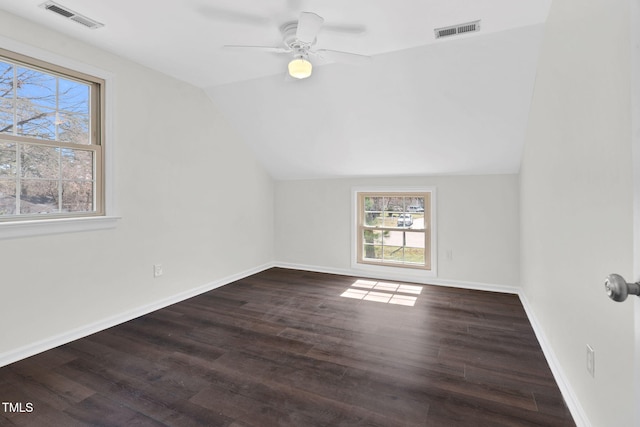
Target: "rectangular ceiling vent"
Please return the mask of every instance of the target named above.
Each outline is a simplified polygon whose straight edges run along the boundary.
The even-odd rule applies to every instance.
[[[466,33],[472,32],[476,32],[480,30],[480,20],[475,21],[457,25],[440,28],[435,29],[435,35],[436,39],[443,38]]]
[[[81,14],[75,12],[70,9],[55,2],[51,1],[47,1],[39,6],[50,11],[73,21],[91,29],[95,29],[100,28],[105,25],[87,17]]]

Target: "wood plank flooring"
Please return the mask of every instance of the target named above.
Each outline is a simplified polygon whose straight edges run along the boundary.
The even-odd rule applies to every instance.
[[[35,426],[218,426],[241,427],[299,426],[574,426],[574,425],[517,296],[442,287],[367,281],[357,282],[357,278],[275,268],[266,271],[126,323],[13,364],[0,369],[0,402],[32,403],[32,412],[13,412],[0,409],[0,425]]]

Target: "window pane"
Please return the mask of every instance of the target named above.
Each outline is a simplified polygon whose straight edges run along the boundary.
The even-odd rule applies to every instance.
[[[404,246],[406,237],[406,233],[399,231],[386,231],[383,238],[383,243],[386,247],[388,245],[397,246]]]
[[[29,145],[23,145],[21,153],[21,165],[22,177],[29,178],[51,178],[58,179],[60,172],[59,170],[60,166],[59,157],[60,148],[52,147]]]
[[[93,180],[93,151],[78,150],[65,148],[61,150],[61,157],[62,179],[69,180]]]
[[[382,219],[381,217],[381,213],[377,212],[365,212],[364,217],[364,224],[368,226],[380,226],[381,224]]]
[[[20,213],[25,214],[46,213],[59,212],[58,199],[59,201],[58,181],[52,180],[25,180],[21,180],[20,209]]]
[[[13,68],[12,64],[0,61],[0,98],[13,99]]]
[[[412,223],[410,227],[408,228],[415,230],[424,230],[425,228],[425,217],[424,213],[412,213],[406,215],[411,215],[412,219]]]
[[[382,260],[382,246],[365,244],[363,248],[363,258],[371,261],[372,260]]]
[[[415,264],[424,265],[425,263],[425,248],[414,248],[406,247],[404,251],[405,253],[405,263],[411,264]]]
[[[0,142],[0,177],[5,176],[3,177],[15,176],[16,172],[16,164],[17,156],[16,145],[12,143]]]
[[[410,204],[410,198],[408,197],[403,197],[402,200],[403,210],[404,212],[408,212],[408,208]]]
[[[56,77],[40,71],[22,67],[17,67],[17,97],[24,100],[30,104],[52,108],[56,108]]]
[[[60,112],[58,115],[58,119],[56,123],[58,127],[58,140],[64,142],[69,142],[77,144],[90,144],[89,135],[89,128],[90,124],[88,115],[80,114],[76,114]]]
[[[14,117],[13,106],[13,101],[0,98],[0,132],[12,134],[13,130]]]
[[[405,213],[400,213],[402,214],[398,214],[395,218],[396,220],[394,225],[393,223],[393,226],[405,228],[412,228],[414,224],[414,216],[413,214]]]
[[[62,183],[62,212],[86,212],[93,211],[93,183],[85,181],[71,181]]]
[[[0,62],[0,132],[13,132],[13,126],[14,117],[13,110],[13,99],[14,95],[13,86],[13,65],[4,62]]]
[[[379,231],[369,230],[363,230],[363,257],[370,260],[378,259],[382,259],[382,248],[380,245],[382,242],[382,236],[383,232]]]
[[[407,205],[407,211],[410,212],[424,212],[424,205],[425,207],[424,197],[408,197],[406,201]]]
[[[363,241],[364,243],[373,244],[381,244],[382,242],[382,238],[383,232],[379,231],[369,230],[363,230]],[[384,232],[387,233],[389,232]]]
[[[394,262],[402,262],[404,259],[404,252],[402,246],[384,246],[384,260]]]
[[[405,232],[405,246],[413,248],[420,248],[425,249],[425,234],[421,232]]]
[[[5,215],[14,215],[16,212],[16,184],[15,180],[6,180],[0,179],[0,216]]]
[[[55,122],[56,115],[55,110],[31,104],[28,100],[17,100],[16,112],[17,116],[17,134],[19,135],[48,140],[54,140],[56,135]]]
[[[365,225],[372,226],[380,226],[382,221],[383,201],[383,197],[364,197],[364,221]]]
[[[402,197],[390,197],[388,198],[387,199],[387,210],[391,212],[397,212],[399,213],[404,212],[404,198]]]
[[[89,109],[90,87],[86,84],[70,80],[59,78],[59,91],[58,108],[61,110],[72,113],[77,113],[89,116]]]
[[[384,203],[383,197],[370,197],[368,196],[364,198],[365,203],[364,204],[365,211],[369,211],[380,212],[384,210]]]

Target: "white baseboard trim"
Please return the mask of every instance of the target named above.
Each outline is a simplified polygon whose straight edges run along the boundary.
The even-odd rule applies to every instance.
[[[520,291],[519,296],[528,318],[545,356],[554,377],[562,394],[566,404],[572,415],[577,427],[593,427],[565,375],[560,363],[547,339],[541,326],[537,319],[525,294]]]
[[[151,303],[101,320],[42,340],[4,353],[0,354],[0,367],[4,366],[84,337],[109,328],[171,305],[185,300],[244,278],[273,267],[274,263],[267,263],[260,266],[237,273],[206,284]]]
[[[300,270],[334,274],[366,278],[390,280],[452,287],[512,294],[519,294],[519,289],[515,287],[497,284],[493,284],[445,279],[440,279],[436,277],[428,277],[418,280],[413,276],[404,276],[400,273],[391,275],[379,274],[367,270],[343,269],[320,266],[299,264],[282,262],[275,262],[273,266],[287,269]]]

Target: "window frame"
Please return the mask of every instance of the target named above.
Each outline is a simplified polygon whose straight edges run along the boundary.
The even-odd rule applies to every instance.
[[[376,274],[382,277],[405,277],[409,280],[419,280],[426,277],[437,277],[437,251],[436,200],[436,187],[428,187],[356,187],[352,189],[352,223],[351,265],[352,269]],[[415,195],[421,195],[425,193],[429,195],[429,207],[425,209],[425,266],[406,264],[387,263],[376,261],[368,261],[363,259],[363,241],[362,236],[364,211],[361,207],[361,200],[366,196],[376,195],[385,196],[393,195],[405,197]],[[402,231],[401,227],[393,231]],[[426,222],[427,215],[430,223]]]
[[[60,212],[41,214],[22,214],[18,212],[14,215],[8,216],[0,216],[0,222],[8,222],[52,218],[64,218],[98,216],[104,215],[104,181],[103,144],[104,128],[102,124],[104,120],[104,80],[90,75],[0,48],[0,61],[38,71],[51,76],[80,82],[89,86],[89,143],[81,144],[33,137],[26,135],[20,135],[5,133],[0,134],[0,140],[14,142],[19,156],[21,150],[28,146],[35,146],[88,151],[93,152],[93,171],[91,180],[93,188],[92,211],[70,212]],[[19,166],[15,177],[17,186],[23,180]],[[60,191],[63,180],[60,175],[56,180]],[[57,201],[61,204],[62,200]]]
[[[17,216],[10,220],[0,221],[0,239],[10,239],[24,237],[115,228],[120,217],[116,213],[117,209],[113,195],[114,186],[113,165],[114,142],[113,133],[113,109],[115,89],[115,76],[111,73],[104,70],[43,49],[19,42],[0,35],[0,44],[2,50],[22,58],[51,65],[53,71],[57,67],[94,78],[102,80],[100,92],[101,107],[100,112],[100,139],[101,155],[95,161],[102,171],[95,177],[100,180],[100,208],[90,212],[84,212],[74,215],[59,215]],[[34,64],[27,61],[27,65],[33,68]]]

